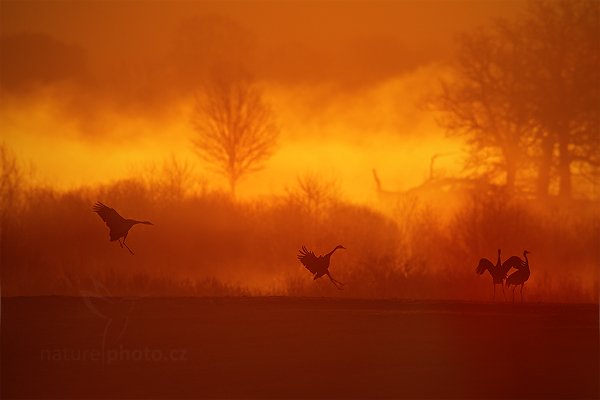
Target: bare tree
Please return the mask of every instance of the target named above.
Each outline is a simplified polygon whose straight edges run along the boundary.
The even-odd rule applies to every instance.
[[[340,195],[340,186],[338,180],[334,178],[329,178],[313,173],[309,172],[297,177],[296,184],[292,187],[286,189],[289,199],[300,206],[308,213],[312,215],[317,219],[322,217]]]
[[[8,236],[7,233],[12,221],[18,221],[19,217],[18,209],[23,200],[24,176],[21,166],[17,157],[8,147],[5,143],[0,142],[0,264],[5,265],[6,250],[8,245],[7,240]]]
[[[572,176],[585,175],[598,183],[600,176],[600,114],[598,106],[600,102],[600,3],[595,0],[563,0],[559,1],[537,1],[530,4],[519,32],[527,40],[528,52],[524,56],[528,61],[524,81],[528,84],[527,96],[530,112],[538,127],[536,138],[539,143],[540,161],[538,165],[538,192],[541,197],[547,195],[553,172],[559,183],[559,196],[566,199],[572,196],[573,187]]]
[[[196,174],[192,164],[185,159],[181,160],[174,155],[172,155],[160,164],[151,164],[144,168],[140,174],[147,187],[149,187],[156,201],[167,206],[175,201],[180,200],[192,194],[204,194],[205,190],[205,183],[203,177]]]
[[[434,108],[441,113],[440,121],[450,134],[465,137],[469,148],[470,158],[466,166],[474,173],[494,176],[504,173],[506,187],[510,192],[514,190],[519,169],[523,166],[523,149],[529,140],[527,136],[531,131],[531,123],[522,107],[523,97],[518,75],[521,61],[520,50],[522,44],[518,41],[507,41],[497,32],[502,29],[499,25],[495,32],[479,31],[475,34],[465,34],[460,39],[457,59],[453,67],[453,77],[442,82],[442,92],[433,102]]]
[[[514,20],[499,20],[486,29],[465,34],[461,40],[453,76],[442,84],[442,94],[433,102],[442,115],[441,121],[449,133],[464,136],[469,144],[472,164],[491,172],[501,170],[506,173],[506,185],[510,190],[514,187],[518,171],[525,166],[533,167],[537,172],[537,192],[539,197],[546,197],[552,180],[559,182],[559,195],[567,200],[572,194],[572,176],[586,174],[593,179],[599,176],[600,147],[598,147],[600,75],[599,55],[600,51],[600,3],[594,0],[574,0],[570,1],[532,1],[526,12]]]
[[[204,87],[204,91],[196,99],[193,122],[197,135],[192,141],[200,157],[213,166],[215,170],[227,178],[232,195],[235,195],[236,187],[242,177],[262,168],[264,161],[270,157],[275,147],[279,131],[274,122],[270,106],[264,101],[262,93],[253,81],[243,73],[226,71],[214,74]]]

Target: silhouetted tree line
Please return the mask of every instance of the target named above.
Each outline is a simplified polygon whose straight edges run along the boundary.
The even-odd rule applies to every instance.
[[[324,181],[312,175],[300,177],[283,196],[265,197],[257,201],[234,201],[229,194],[200,187],[189,191],[184,184],[188,179],[181,162],[170,160],[151,174],[152,179],[138,178],[67,191],[59,191],[34,184],[22,174],[18,162],[4,146],[2,152],[2,181],[1,282],[3,295],[60,294],[78,295],[100,281],[113,295],[275,295],[474,299],[490,299],[489,287],[481,282],[473,271],[481,255],[493,254],[499,246],[507,254],[520,254],[525,245],[534,252],[532,279],[528,282],[527,299],[550,301],[556,300],[595,301],[598,295],[598,276],[600,221],[598,202],[582,202],[576,211],[557,208],[538,201],[501,197],[478,190],[450,217],[441,217],[441,211],[424,202],[407,199],[399,201],[393,213],[384,213],[375,208],[351,203]],[[138,230],[127,241],[136,248],[135,257],[108,239],[108,230],[91,209],[96,200],[104,201],[128,216],[151,218],[155,225],[151,230]],[[345,284],[345,291],[337,291],[328,281],[313,281],[295,257],[302,244],[318,252],[329,251],[337,242],[348,249],[337,255],[330,267],[332,274]]]
[[[460,39],[452,77],[443,81],[441,95],[432,103],[442,114],[441,122],[451,134],[465,136],[470,147],[470,171],[475,174],[503,172],[508,191],[514,192],[521,177],[532,187],[539,198],[546,198],[558,185],[558,195],[565,200],[572,197],[574,179],[584,179],[597,186],[600,173],[600,4],[594,0],[531,1],[525,13],[516,20],[498,20],[491,27],[464,34]],[[534,177],[536,183],[530,184],[530,177]]]

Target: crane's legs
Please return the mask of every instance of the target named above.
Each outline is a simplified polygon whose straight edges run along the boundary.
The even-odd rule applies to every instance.
[[[133,256],[134,254],[134,253],[123,241],[123,244],[129,251]]]
[[[129,248],[125,242],[126,236],[125,234],[125,237],[123,239],[122,245],[120,239],[119,242],[121,245],[121,247],[125,246],[133,256],[134,254],[134,252]]]
[[[515,286],[513,286],[512,301],[513,305],[514,303],[514,297],[515,293],[514,293],[516,288],[516,284]]]
[[[327,275],[336,288],[340,290],[344,290],[343,289],[341,286],[345,285],[344,284],[336,280],[328,273],[327,274]]]
[[[504,282],[502,282],[502,288],[504,300],[506,303],[506,297],[504,287]]]
[[[521,303],[523,303],[523,286],[525,285],[521,284],[521,290],[520,288],[521,298]]]

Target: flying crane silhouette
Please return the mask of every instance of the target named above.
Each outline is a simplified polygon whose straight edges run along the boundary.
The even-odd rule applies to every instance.
[[[97,213],[106,224],[110,231],[110,241],[118,240],[121,247],[125,246],[133,256],[133,251],[129,248],[125,242],[129,231],[134,225],[138,224],[155,225],[148,221],[140,221],[132,219],[124,219],[115,209],[111,208],[100,202],[97,202],[93,207],[93,211]],[[119,240],[122,236],[123,241]]]
[[[330,256],[338,249],[345,249],[343,245],[338,245],[329,253],[317,257],[313,252],[309,250],[303,245],[302,248],[299,252],[300,253],[297,257],[300,262],[314,275],[313,280],[316,280],[326,274],[337,289],[342,290],[343,284],[332,277],[328,269],[330,264]]]
[[[518,270],[507,277],[506,281],[507,287],[513,286],[513,295],[512,300],[514,304],[514,293],[516,286],[521,285],[521,302],[523,302],[523,287],[525,282],[529,279],[530,275],[529,263],[526,255],[532,253],[526,250],[522,253],[526,261],[524,261],[517,256],[512,256],[511,259],[516,259],[515,263],[519,262],[514,268]]]
[[[493,297],[495,301],[496,284],[501,284],[504,298],[506,298],[504,288],[504,282],[510,269],[519,267],[522,265],[522,261],[519,257],[513,256],[508,259],[503,263],[501,261],[501,249],[498,249],[498,256],[496,266],[488,258],[481,258],[475,272],[481,275],[484,273],[486,269],[488,270],[493,279],[493,284],[494,292]]]

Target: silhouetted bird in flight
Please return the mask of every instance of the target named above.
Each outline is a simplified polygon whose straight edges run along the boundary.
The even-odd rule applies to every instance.
[[[497,284],[501,284],[504,298],[505,298],[504,285],[504,280],[506,279],[508,271],[512,268],[516,268],[521,265],[522,261],[516,256],[511,257],[503,263],[501,261],[501,249],[498,249],[498,256],[496,265],[486,258],[481,258],[475,272],[481,275],[484,273],[486,269],[488,270],[493,279],[493,284],[494,292],[493,297],[495,300],[495,288]]]
[[[303,245],[302,248],[299,252],[298,259],[313,275],[313,281],[325,275],[327,275],[336,288],[341,289],[340,285],[344,285],[332,277],[328,269],[330,264],[330,256],[338,249],[345,249],[343,245],[338,245],[329,253],[317,257],[313,252],[309,250]]]
[[[110,241],[118,240],[121,247],[125,246],[131,253],[133,255],[133,251],[126,245],[125,241],[129,231],[134,225],[138,224],[155,225],[148,221],[140,221],[132,219],[126,219],[119,215],[117,211],[107,206],[100,202],[97,202],[93,207],[93,211],[97,213],[106,224],[110,230]],[[119,240],[122,236],[123,241]]]
[[[529,279],[530,275],[529,263],[526,255],[532,253],[526,250],[525,250],[523,254],[525,259],[525,262],[517,256],[512,256],[511,259],[516,259],[514,268],[518,270],[507,277],[506,281],[507,287],[513,286],[513,296],[512,300],[514,304],[514,291],[517,285],[521,285],[521,302],[523,302],[523,287],[525,282]]]

